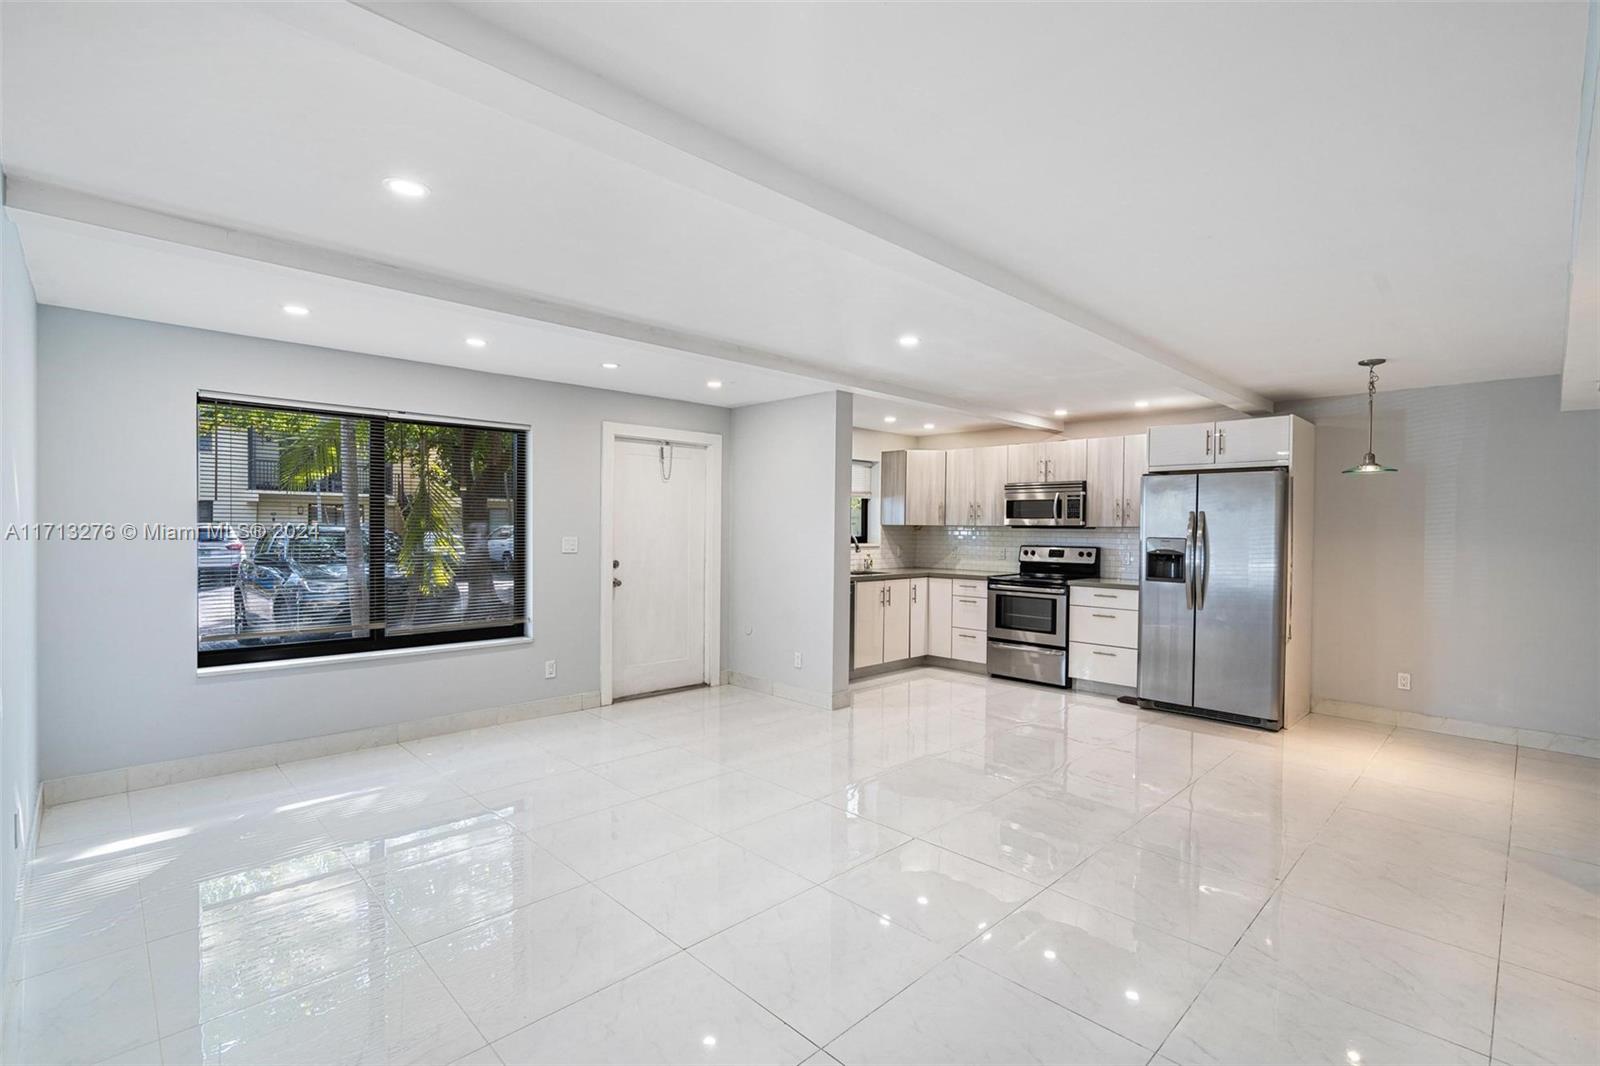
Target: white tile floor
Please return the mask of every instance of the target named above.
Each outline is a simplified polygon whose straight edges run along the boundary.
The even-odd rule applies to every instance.
[[[830,713],[736,689],[703,690],[62,806],[47,810],[28,881],[4,1032],[6,1061],[24,1063],[1086,1062],[1591,1063],[1600,1060],[1600,762],[1320,717],[1275,735],[1136,710],[1101,700],[930,669],[859,688],[853,709]]]

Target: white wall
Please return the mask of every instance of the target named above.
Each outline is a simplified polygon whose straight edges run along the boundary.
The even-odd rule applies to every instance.
[[[732,419],[732,462],[727,496],[732,514],[730,647],[729,670],[802,693],[813,702],[828,701],[848,688],[848,510],[852,396],[832,392],[735,409]],[[795,652],[802,654],[802,667],[794,667]]]
[[[1366,399],[1363,395],[1281,404],[1278,412],[1300,414],[1316,424],[1317,444],[1313,697],[1349,701],[1497,725],[1600,738],[1600,412],[1558,412],[1560,380],[1551,377],[1378,393],[1375,452],[1399,473],[1361,477],[1341,474],[1366,451]],[[1397,690],[1396,673],[1412,673],[1412,691]]]
[[[876,463],[881,460],[881,454],[885,451],[913,449],[919,447],[916,437],[873,430],[853,429],[851,434],[852,450],[851,459]]]
[[[10,947],[27,843],[15,848],[10,821],[17,814],[30,837],[34,821],[39,774],[37,731],[36,608],[36,549],[33,541],[5,539],[6,529],[39,521],[40,513],[36,505],[36,376],[34,295],[13,223],[0,209],[0,797],[4,798],[0,821],[0,954]]]
[[[47,779],[582,692],[598,691],[599,484],[601,424],[608,420],[728,434],[730,414],[724,409],[287,344],[48,307],[39,316],[39,513],[56,519],[192,524],[195,512],[194,403],[197,389],[530,424],[531,463],[530,530],[532,643],[211,677],[195,675],[194,547],[188,542],[45,543],[39,550],[39,683],[41,771]],[[562,535],[579,536],[579,554],[559,554]],[[558,660],[558,678],[543,679],[544,660]]]

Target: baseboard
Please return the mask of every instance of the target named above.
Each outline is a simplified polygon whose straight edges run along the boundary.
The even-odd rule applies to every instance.
[[[124,768],[59,778],[42,782],[42,804],[49,806],[270,766],[281,763],[389,745],[415,739],[599,707],[599,692],[576,693],[511,705],[431,717],[418,720]]]
[[[1323,699],[1315,701],[1312,713],[1316,714],[1508,744],[1530,749],[1600,758],[1600,739],[1511,727],[1498,726],[1466,720],[1345,701]]]
[[[840,692],[821,693],[796,687],[754,676],[728,670],[725,674],[727,684],[798,703],[829,710],[850,706],[851,695],[848,689]]]
[[[853,670],[850,674],[851,683],[862,681],[921,667],[934,667],[988,676],[986,664],[931,655],[925,655]]]

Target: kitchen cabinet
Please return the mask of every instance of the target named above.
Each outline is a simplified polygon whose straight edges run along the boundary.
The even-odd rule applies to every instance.
[[[953,629],[952,634],[952,658],[958,660],[976,664],[987,663],[987,638],[985,632],[962,629]]]
[[[1149,429],[1148,459],[1151,469],[1210,465],[1214,463],[1214,423],[1209,422],[1184,425],[1154,426]]]
[[[1124,481],[1123,477],[1124,447],[1123,437],[1113,437],[1087,440],[1087,479],[1086,524],[1092,527],[1113,527],[1122,525],[1121,517]]]
[[[1026,482],[1083,480],[1086,476],[1086,442],[1082,440],[1055,440],[1007,446],[1006,482]]]
[[[1118,589],[1091,585],[1071,587],[1069,591],[1069,615],[1068,676],[1075,679],[1132,688],[1138,685],[1139,595],[1137,589]]]
[[[1127,435],[1123,439],[1123,497],[1121,517],[1121,525],[1125,527],[1138,527],[1140,523],[1142,495],[1142,477],[1148,470],[1147,452],[1148,448],[1147,433]]]
[[[852,670],[879,665],[884,662],[884,634],[883,621],[886,608],[885,582],[860,582],[853,586],[853,613]]]
[[[1174,426],[1152,427],[1149,432],[1148,468],[1154,470],[1206,466],[1244,466],[1289,465],[1293,454],[1297,423],[1302,427],[1301,437],[1309,447],[1309,423],[1288,415]]]
[[[919,658],[928,654],[929,578],[915,578],[909,580],[909,658]]]
[[[1004,488],[1007,476],[1008,448],[1003,446],[956,449],[946,452],[945,469],[945,524],[951,526],[998,526],[1004,524]]]
[[[878,582],[884,587],[885,599],[882,622],[883,663],[896,662],[910,657],[910,580],[903,579]]]
[[[928,583],[927,603],[927,654],[934,657],[952,658],[952,580],[947,578],[929,578]]]
[[[941,525],[945,523],[946,452],[934,450],[898,450],[883,452],[880,467],[880,522],[885,525]]]

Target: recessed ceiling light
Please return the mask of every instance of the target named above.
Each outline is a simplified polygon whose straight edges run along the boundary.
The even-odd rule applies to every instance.
[[[303,317],[309,315],[310,311],[308,307],[300,304],[290,303],[282,305],[283,312],[294,317]]]
[[[469,336],[464,340],[468,346],[474,348],[484,348],[487,343],[484,338],[476,336]]]
[[[602,369],[613,370],[618,369],[619,364],[612,362],[605,362],[601,364]]]
[[[935,424],[931,422],[923,423],[923,430],[932,430],[935,428]]]
[[[723,382],[716,379],[706,381],[706,386],[711,389],[719,389],[723,387]]]
[[[1064,408],[1056,408],[1053,413],[1057,417],[1064,417],[1068,414],[1068,410]]]
[[[911,349],[918,347],[920,340],[918,336],[910,333],[906,333],[899,336],[897,340],[899,345],[904,348]]]
[[[896,416],[890,415],[884,417],[883,422],[890,424],[897,422]]]
[[[1144,409],[1150,407],[1150,401],[1146,400],[1139,400],[1134,403],[1135,408]]]
[[[385,179],[383,184],[391,193],[400,198],[418,200],[425,198],[429,195],[429,189],[423,184],[415,180],[401,177],[390,177]]]

